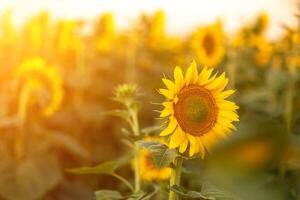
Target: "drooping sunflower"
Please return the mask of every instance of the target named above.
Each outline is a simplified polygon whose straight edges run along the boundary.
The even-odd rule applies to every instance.
[[[218,22],[207,27],[203,27],[197,30],[194,34],[191,40],[191,47],[196,54],[201,65],[210,67],[218,65],[222,60],[225,54],[224,37],[221,24]]]
[[[176,67],[174,71],[174,81],[164,78],[162,80],[168,89],[160,89],[159,92],[167,99],[162,104],[164,108],[160,113],[160,117],[167,118],[167,125],[160,135],[165,136],[170,135],[169,142],[169,148],[179,148],[179,153],[185,153],[189,148],[189,156],[191,157],[195,154],[199,153],[203,159],[206,151],[210,150],[212,145],[220,139],[230,134],[236,128],[232,123],[235,121],[239,121],[239,117],[236,111],[239,107],[233,102],[226,100],[225,99],[234,93],[234,90],[225,90],[228,80],[223,72],[220,76],[215,75],[211,76],[213,68],[204,67],[200,73],[198,73],[196,63],[194,60],[187,70],[184,76],[180,67]]]
[[[140,152],[140,174],[142,179],[146,181],[152,181],[156,180],[159,181],[168,180],[171,174],[171,168],[168,167],[158,168],[154,166],[151,155],[149,151],[145,149],[142,149]],[[167,145],[165,141],[163,138],[155,137],[148,137],[143,140],[152,142],[154,141],[163,143]]]
[[[43,107],[42,113],[46,116],[50,116],[59,109],[63,96],[63,82],[62,78],[56,68],[48,65],[46,63],[42,58],[35,58],[26,60],[17,67],[15,74],[21,88],[20,102],[24,96],[24,90],[27,96],[31,99],[35,99],[31,96],[37,94],[41,95],[37,97],[42,97],[46,100],[47,104]]]

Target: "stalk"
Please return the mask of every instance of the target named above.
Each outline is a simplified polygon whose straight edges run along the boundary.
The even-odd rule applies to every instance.
[[[140,150],[139,146],[135,145],[135,164],[134,162],[135,166],[135,192],[136,192],[140,191],[141,187],[140,184],[141,186],[140,181],[141,183],[140,178]]]
[[[21,160],[23,156],[24,152],[24,140],[23,136],[24,126],[26,119],[27,111],[27,107],[28,101],[30,97],[31,89],[31,87],[28,82],[24,87],[20,95],[20,99],[18,105],[18,116],[20,123],[19,130],[16,135],[14,145],[15,157],[17,161]]]
[[[136,144],[135,143],[134,149],[134,153],[135,157],[134,162],[135,169],[134,173],[135,183],[135,192],[136,192],[140,191],[141,187],[140,172],[140,147]],[[137,111],[133,110],[131,111],[132,119],[132,128],[131,126],[134,135],[138,137],[139,135],[139,124],[138,120]]]
[[[175,167],[173,168],[172,168],[170,180],[170,187],[176,185],[176,186],[180,186],[181,173],[182,169],[183,158],[181,157],[177,157],[176,159],[175,157],[174,163]],[[177,200],[178,198],[176,194],[172,191],[170,191],[169,194],[169,200]]]
[[[294,83],[292,75],[292,73],[289,77],[287,88],[286,98],[285,107],[285,113],[286,125],[288,134],[292,133],[291,132],[291,128],[293,113],[293,106],[294,88]]]
[[[118,179],[122,182],[132,191],[134,191],[134,188],[133,187],[126,179],[119,175],[115,173],[112,173],[111,175]]]

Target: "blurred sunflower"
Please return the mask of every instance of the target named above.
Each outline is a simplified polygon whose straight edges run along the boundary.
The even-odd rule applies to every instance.
[[[210,149],[213,144],[221,138],[226,136],[231,133],[231,130],[236,130],[232,122],[239,121],[239,117],[236,111],[239,107],[234,103],[225,99],[235,92],[234,90],[224,90],[228,82],[228,80],[223,72],[220,76],[215,75],[211,76],[213,69],[209,69],[206,67],[198,74],[196,62],[194,60],[184,76],[180,67],[176,67],[174,71],[174,82],[164,77],[162,80],[168,89],[160,89],[159,91],[167,100],[161,104],[165,107],[161,112],[160,117],[164,118],[168,118],[168,126],[159,134],[162,136],[170,135],[169,148],[179,148],[179,153],[184,153],[187,149],[189,143],[189,156],[192,157],[195,153],[199,153],[203,159],[206,151]]]
[[[42,58],[32,58],[34,59],[29,59],[23,62],[16,70],[16,77],[20,84],[21,88],[20,104],[26,104],[24,105],[20,105],[21,108],[26,109],[27,103],[29,103],[27,99],[23,98],[28,98],[29,100],[36,101],[36,100],[32,100],[32,95],[36,95],[36,94],[40,95],[41,99],[37,100],[42,104],[43,108],[42,113],[46,116],[50,116],[59,109],[63,96],[63,81],[57,70],[53,66],[48,66]],[[46,98],[46,103],[44,102]]]
[[[255,33],[253,34],[260,35],[264,34],[267,29],[267,28],[269,24],[269,17],[267,13],[263,12],[259,14],[256,19],[255,23],[253,27],[253,31]]]
[[[13,24],[12,15],[12,11],[11,9],[7,9],[3,14],[0,19],[1,20],[0,25],[1,23],[0,36],[1,34],[0,43],[2,46],[3,44],[5,48],[9,47],[14,41],[15,42],[17,36],[16,31]]]
[[[202,65],[210,67],[218,65],[222,60],[225,54],[224,37],[221,24],[222,23],[218,22],[216,23],[206,27],[201,28],[197,31],[194,34],[191,41],[191,48],[193,49],[197,56],[199,61]]]
[[[107,13],[103,15],[102,15],[96,25],[95,35],[96,39],[96,44],[95,42],[96,48],[97,50],[102,53],[108,53],[112,48],[114,44],[115,34],[115,28],[114,17],[112,13]]]
[[[165,32],[165,15],[163,11],[157,11],[152,18],[150,22],[149,33],[148,43],[151,48],[156,49],[160,49],[162,45],[165,41],[166,37]]]
[[[23,34],[25,38],[24,40],[26,43],[26,49],[30,48],[29,49],[35,52],[41,50],[44,46],[45,48],[45,43],[47,40],[48,35],[50,31],[49,30],[49,13],[47,12],[41,12],[26,23],[23,29]]]
[[[256,36],[258,37],[252,37],[250,43],[257,51],[255,57],[255,62],[260,66],[264,66],[270,62],[273,52],[273,48],[272,44],[268,41],[267,40],[265,37],[261,36]]]
[[[168,167],[158,168],[154,166],[151,155],[149,151],[145,149],[142,149],[140,152],[140,170],[141,178],[146,181],[152,181],[156,180],[160,181],[164,180],[168,180],[171,174],[171,168]],[[143,140],[147,141],[151,141],[160,142],[167,145],[165,141],[161,138],[157,137],[148,137]]]
[[[75,56],[74,57],[82,52],[83,48],[83,43],[78,33],[80,26],[81,28],[81,23],[80,21],[70,20],[63,20],[65,21],[60,21],[57,25],[57,26],[54,38],[56,51],[57,51],[59,55],[69,57]]]

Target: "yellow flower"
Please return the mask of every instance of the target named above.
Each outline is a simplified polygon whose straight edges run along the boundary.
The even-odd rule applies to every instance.
[[[191,41],[191,47],[195,52],[197,56],[199,61],[202,65],[210,67],[218,65],[222,60],[225,54],[224,37],[221,25],[219,22],[216,23],[206,27],[201,28],[197,31],[194,34]]]
[[[26,60],[17,68],[15,73],[17,80],[19,80],[21,91],[27,91],[29,98],[32,98],[31,95],[41,91],[43,95],[47,97],[47,104],[41,112],[46,116],[50,116],[59,109],[63,96],[63,89],[62,87],[63,81],[56,68],[49,66],[45,63],[43,59],[39,58],[34,58]],[[48,94],[44,91],[48,90]],[[20,99],[22,102],[22,94]]]
[[[115,27],[114,18],[112,14],[113,13],[105,13],[107,14],[102,15],[99,21],[97,22],[96,27],[95,33],[96,35],[96,49],[102,53],[108,53],[112,48],[114,44],[115,34]]]
[[[257,17],[257,19],[254,25],[254,33],[258,35],[264,34],[267,29],[267,28],[269,24],[269,18],[268,14],[263,12],[264,13],[260,13]]]
[[[273,51],[273,47],[267,40],[264,36],[257,36],[252,38],[250,42],[253,47],[257,50],[257,52],[255,56],[255,60],[258,65],[263,66],[269,63],[272,56]]]
[[[145,149],[142,149],[140,152],[140,174],[142,179],[147,181],[162,180],[168,180],[171,174],[171,168],[167,167],[160,168],[156,168],[152,161],[152,158],[150,152]],[[144,139],[146,140],[144,141],[154,141],[163,143],[167,145],[165,141],[161,138],[157,137],[148,137]]]
[[[13,25],[12,18],[12,11],[13,10],[9,9],[4,12],[3,16],[1,16],[1,23],[0,21],[1,27],[0,31],[1,37],[1,44],[3,44],[5,46],[11,45],[16,39],[16,33],[15,29]]]
[[[210,150],[211,146],[221,138],[225,137],[230,134],[232,130],[235,130],[235,126],[231,123],[240,120],[236,111],[239,107],[234,103],[225,99],[235,92],[234,90],[224,90],[228,82],[228,80],[223,72],[220,76],[215,75],[211,76],[213,68],[204,67],[200,73],[198,74],[196,62],[194,60],[184,76],[180,67],[176,67],[174,71],[174,81],[164,78],[162,80],[168,89],[160,89],[159,91],[167,100],[161,104],[165,107],[160,113],[160,117],[168,119],[168,123],[165,129],[161,132],[161,136],[170,135],[169,148],[179,148],[179,153],[184,153],[189,148],[189,156],[191,157],[195,154],[200,153],[201,157],[203,158],[207,150]]]
[[[30,20],[27,22],[24,28],[23,33],[26,39],[25,38],[25,42],[28,42],[28,48],[35,52],[39,50],[44,47],[47,36],[49,33],[48,27],[49,23],[49,14],[46,12],[42,12],[35,16]]]
[[[166,38],[165,33],[165,15],[163,11],[157,11],[152,18],[149,29],[149,35],[148,42],[150,47],[154,49],[160,49],[163,44],[164,43]]]
[[[55,47],[58,52],[61,56],[75,55],[75,56],[80,53],[83,49],[83,43],[81,39],[78,35],[78,28],[79,30],[81,24],[79,21],[71,20],[63,20],[65,21],[60,21],[57,25],[55,36]]]

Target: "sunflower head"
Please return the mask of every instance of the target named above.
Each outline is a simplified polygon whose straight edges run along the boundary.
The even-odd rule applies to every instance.
[[[171,168],[168,167],[158,168],[153,164],[152,157],[149,151],[145,149],[142,149],[140,152],[140,168],[141,178],[146,181],[151,181],[158,180],[156,181],[168,180],[171,174]],[[162,138],[158,137],[148,137],[144,139],[145,141],[154,142],[160,142],[167,145],[166,141]]]
[[[16,38],[16,31],[13,24],[12,15],[12,9],[7,9],[3,14],[0,19],[1,29],[0,33],[1,35],[0,43],[6,45],[8,45],[14,42]]]
[[[257,18],[256,23],[254,25],[254,33],[259,35],[264,33],[266,30],[269,23],[269,17],[267,13],[260,13]]]
[[[59,55],[64,56],[75,55],[79,53],[83,50],[83,44],[81,39],[78,34],[81,23],[80,21],[70,20],[61,20],[57,25],[55,36],[56,47]]]
[[[198,58],[199,62],[203,65],[211,67],[214,66],[218,65],[221,61],[224,55],[225,51],[224,41],[224,37],[221,24],[222,23],[218,22],[214,24],[206,27],[203,27],[197,30],[194,34],[191,41],[191,47],[195,52]]]
[[[97,23],[95,28],[96,28],[95,32],[96,36],[96,44],[95,42],[96,48],[97,50],[102,53],[108,53],[113,47],[113,42],[115,38],[115,28],[114,17],[112,13],[106,13],[102,15]]]
[[[36,97],[29,97],[31,98],[40,97],[44,99],[42,100],[40,99],[35,101],[45,102],[45,98],[47,103],[44,106],[42,113],[46,116],[50,116],[59,109],[63,96],[63,89],[62,87],[63,81],[56,68],[49,66],[45,63],[43,59],[39,58],[34,58],[25,61],[17,68],[15,73],[16,77],[20,84],[21,93],[26,91],[31,95]]]
[[[237,113],[238,106],[234,103],[225,99],[235,92],[232,90],[225,90],[228,80],[224,73],[219,76],[215,75],[211,76],[213,69],[205,67],[198,74],[196,62],[194,61],[187,70],[184,76],[180,67],[176,67],[174,71],[174,80],[170,80],[165,78],[162,79],[167,88],[158,90],[167,100],[161,104],[164,107],[159,116],[167,119],[167,127],[161,132],[161,136],[171,135],[169,138],[169,148],[179,148],[179,152],[183,153],[189,148],[189,156],[199,153],[203,157],[208,149],[221,138],[226,136],[232,132],[235,128],[232,123],[239,120]]]

